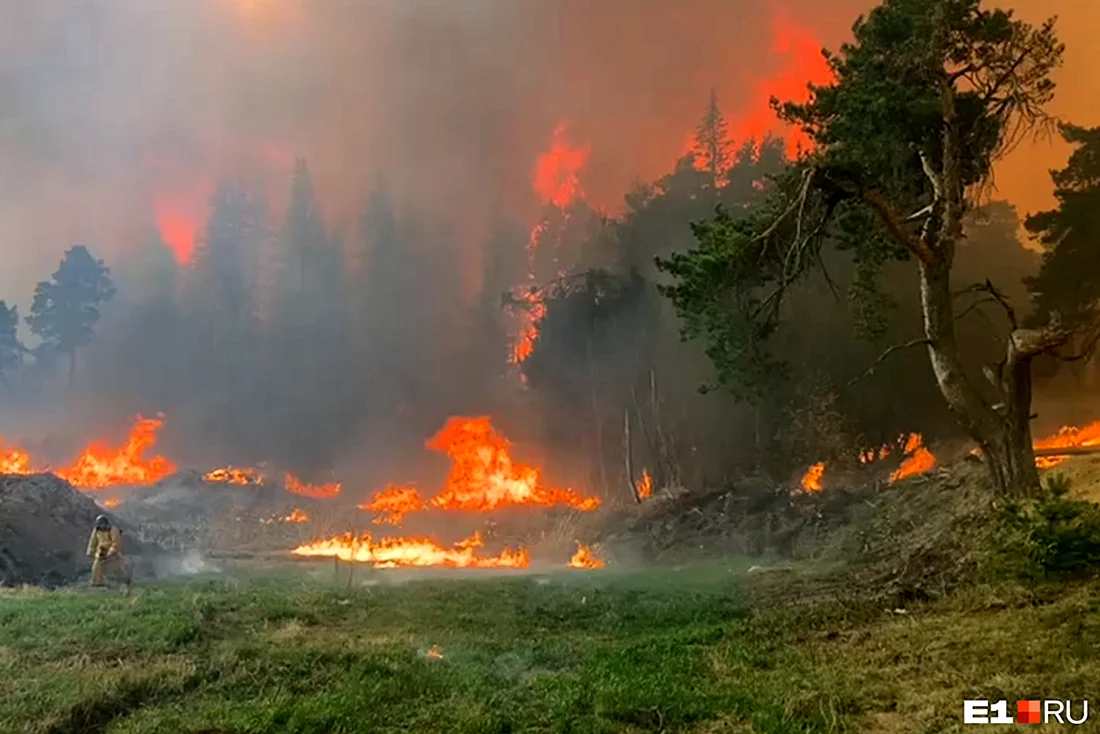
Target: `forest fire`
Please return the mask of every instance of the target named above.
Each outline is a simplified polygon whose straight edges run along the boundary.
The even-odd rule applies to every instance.
[[[559,122],[554,130],[550,147],[547,151],[538,157],[533,171],[533,187],[543,203],[565,209],[583,194],[579,180],[579,173],[587,163],[591,150],[590,146],[572,146],[566,136],[567,126],[566,122]]]
[[[590,548],[578,542],[578,549],[575,554],[571,557],[569,564],[570,568],[593,569],[600,569],[604,567],[604,561],[596,556]]]
[[[203,477],[204,481],[210,483],[218,483],[242,486],[254,485],[259,486],[264,485],[265,477],[256,468],[248,467],[241,468],[229,466],[207,472]]]
[[[374,540],[369,533],[358,536],[349,533],[344,535],[299,546],[291,551],[294,555],[308,557],[334,557],[351,562],[370,563],[376,568],[422,567],[477,568],[526,568],[530,563],[527,551],[521,548],[516,551],[506,549],[496,556],[478,555],[478,549],[484,547],[480,534],[475,534],[447,549],[431,538],[402,537]]]
[[[94,443],[87,447],[69,467],[53,470],[54,474],[82,489],[101,489],[117,485],[148,485],[163,479],[176,471],[175,465],[163,456],[156,456],[146,459],[144,453],[155,445],[157,432],[163,425],[162,417],[154,418],[137,417],[126,444],[120,448],[112,448],[100,443]]]
[[[512,461],[509,441],[495,432],[488,417],[454,417],[426,444],[428,448],[444,453],[452,459],[452,466],[443,491],[432,500],[432,505],[441,509],[473,511],[488,511],[504,506],[526,505],[543,506],[564,505],[583,511],[593,511],[601,504],[598,498],[581,496],[572,490],[546,487],[540,472],[536,467]]]
[[[305,483],[292,474],[286,473],[284,477],[284,487],[287,491],[304,496],[316,499],[327,499],[337,496],[341,491],[341,484],[336,482],[321,484],[313,484]]]
[[[377,492],[369,502],[358,505],[359,509],[380,513],[384,513],[374,519],[374,524],[384,524],[399,525],[406,514],[425,510],[428,506],[415,487],[391,485],[384,490]]]

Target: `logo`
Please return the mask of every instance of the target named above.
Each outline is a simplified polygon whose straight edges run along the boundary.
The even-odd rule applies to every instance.
[[[1076,701],[1049,699],[1045,700],[1020,700],[1016,702],[1016,715],[1014,719],[1010,714],[1008,701],[1004,700],[992,702],[985,700],[965,700],[963,708],[964,724],[1042,724],[1053,723],[1081,725],[1088,720],[1089,713],[1088,700]]]

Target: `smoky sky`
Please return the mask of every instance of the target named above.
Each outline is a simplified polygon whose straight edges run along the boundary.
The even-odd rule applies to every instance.
[[[447,221],[472,279],[491,223],[502,216],[533,218],[532,167],[558,124],[566,121],[569,138],[592,149],[581,180],[591,202],[613,212],[632,183],[652,179],[671,168],[714,88],[733,121],[760,114],[769,79],[788,87],[794,58],[776,52],[776,24],[796,25],[804,37],[833,48],[845,39],[853,19],[873,4],[862,0],[132,0],[0,0],[0,297],[25,304],[36,281],[47,276],[68,244],[84,242],[110,261],[118,260],[154,222],[194,226],[219,177],[255,175],[268,182],[273,203],[280,202],[296,156],[310,161],[329,220],[351,226],[367,191],[384,183],[402,209]],[[1062,37],[1069,46],[1054,112],[1082,124],[1100,124],[1100,103],[1090,89],[1100,54],[1091,42],[1100,26],[1100,7],[1080,0],[1022,0],[1011,5],[1031,22],[1058,13]],[[1025,146],[1000,168],[997,183],[1002,193],[1027,212],[1051,203],[1047,169],[1063,165],[1064,147],[1043,143]]]

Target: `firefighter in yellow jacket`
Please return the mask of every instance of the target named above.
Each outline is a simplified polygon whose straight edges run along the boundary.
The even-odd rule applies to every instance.
[[[96,519],[96,523],[89,540],[87,555],[93,559],[92,568],[92,587],[103,587],[105,571],[109,570],[119,575],[128,587],[131,580],[129,571],[125,563],[122,552],[122,535],[119,529],[112,526],[108,518],[100,514]]]

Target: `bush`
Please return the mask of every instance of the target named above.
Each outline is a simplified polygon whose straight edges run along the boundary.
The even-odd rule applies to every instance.
[[[1055,474],[1047,478],[1038,497],[1031,501],[1010,503],[1002,508],[998,530],[995,537],[999,560],[1017,575],[1034,579],[1090,575],[1100,568],[1100,505],[1069,496],[1070,482],[1064,475]]]

